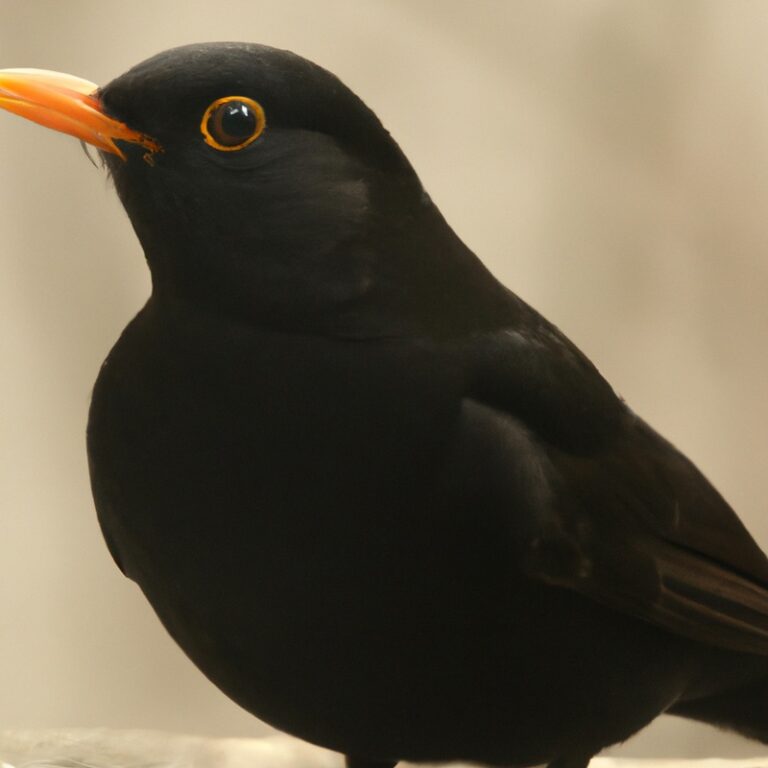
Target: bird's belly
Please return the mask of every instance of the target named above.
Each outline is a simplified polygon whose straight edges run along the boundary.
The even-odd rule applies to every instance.
[[[279,570],[270,558],[225,579],[204,566],[176,586],[183,595],[145,587],[146,593],[169,631],[201,670],[229,696],[258,717],[280,729],[339,752],[424,761],[468,760],[507,765],[530,765],[546,762],[586,741],[599,747],[624,739],[651,720],[680,694],[682,662],[657,635],[572,596],[521,580],[502,589],[497,582],[459,575],[430,579],[407,553],[389,550],[390,569],[357,569],[357,573],[333,574],[335,564],[313,557],[302,577]],[[373,551],[371,560],[380,562],[381,551]]]
[[[499,569],[500,558],[487,557],[497,544],[481,538],[460,542],[447,525],[438,531],[404,526],[400,509],[375,508],[397,520],[396,531],[348,518],[338,527],[320,513],[304,525],[273,523],[290,519],[294,509],[289,505],[233,515],[231,509],[217,509],[213,526],[188,518],[187,525],[153,526],[141,532],[141,544],[132,549],[134,531],[126,532],[118,544],[129,574],[137,580],[168,630],[199,668],[230,697],[264,721],[300,737],[343,752],[417,760],[470,760],[501,764],[529,765],[545,762],[567,750],[598,724],[603,744],[625,738],[655,716],[677,693],[673,661],[652,630],[612,615],[574,595],[513,577],[514,568]],[[314,510],[327,513],[327,505],[316,496]],[[421,495],[414,493],[414,503],[428,503]],[[187,510],[195,508],[196,500],[187,497]]]

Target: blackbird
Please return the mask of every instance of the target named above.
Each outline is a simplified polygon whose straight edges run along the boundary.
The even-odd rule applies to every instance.
[[[627,738],[664,712],[705,721],[768,743],[768,560],[723,498],[691,463],[628,408],[585,356],[554,326],[498,282],[453,232],[425,191],[407,159],[371,110],[329,72],[290,52],[248,43],[190,45],[157,54],[103,87],[66,75],[35,70],[0,71],[0,106],[99,147],[153,274],[151,297],[113,347],[96,381],[87,432],[93,495],[104,537],[121,571],[139,584],[168,631],[206,676],[241,706],[278,728],[345,754],[353,768],[389,768],[398,762],[463,760],[495,765],[583,768],[601,748]]]

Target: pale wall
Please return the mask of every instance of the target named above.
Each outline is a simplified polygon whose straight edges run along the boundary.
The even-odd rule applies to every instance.
[[[279,2],[62,0],[0,0],[0,67],[31,66],[68,71],[102,83],[161,48],[199,40],[247,39],[293,49],[335,71],[375,109],[396,136],[450,222],[502,279],[569,333],[637,410],[695,459],[738,510],[763,545],[768,547],[768,398],[764,395],[768,368],[768,147],[768,3],[584,0],[513,2],[437,0],[283,0]],[[148,281],[139,249],[115,197],[74,141],[0,114],[0,725],[33,727],[79,725],[158,728],[213,734],[255,734],[262,727],[213,688],[170,642],[136,588],[114,569],[97,529],[88,487],[83,436],[90,386],[110,344],[147,295]],[[625,754],[742,755],[760,751],[747,742],[669,718],[625,746]]]

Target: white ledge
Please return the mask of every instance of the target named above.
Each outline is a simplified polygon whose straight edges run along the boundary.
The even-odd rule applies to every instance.
[[[252,739],[222,739],[187,736],[150,731],[95,729],[61,729],[39,730],[10,729],[0,731],[0,768],[339,768],[343,765],[341,755],[283,735]],[[590,768],[768,768],[768,756],[748,759],[663,760],[596,757]]]

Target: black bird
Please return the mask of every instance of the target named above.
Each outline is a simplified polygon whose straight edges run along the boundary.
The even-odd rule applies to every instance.
[[[0,72],[0,105],[99,146],[146,255],[153,281],[152,296],[115,344],[94,386],[88,433],[92,486],[103,534],[121,570],[139,584],[167,629],[198,667],[236,702],[275,727],[344,753],[354,768],[386,768],[398,762],[465,760],[494,765],[581,768],[604,746],[626,739],[664,711],[702,720],[768,743],[768,561],[723,498],[691,463],[628,408],[583,354],[549,322],[495,280],[445,222],[401,151],[373,113],[333,75],[294,54],[258,45],[226,43],[188,46],[158,54],[103,87],[56,73],[12,69]]]

